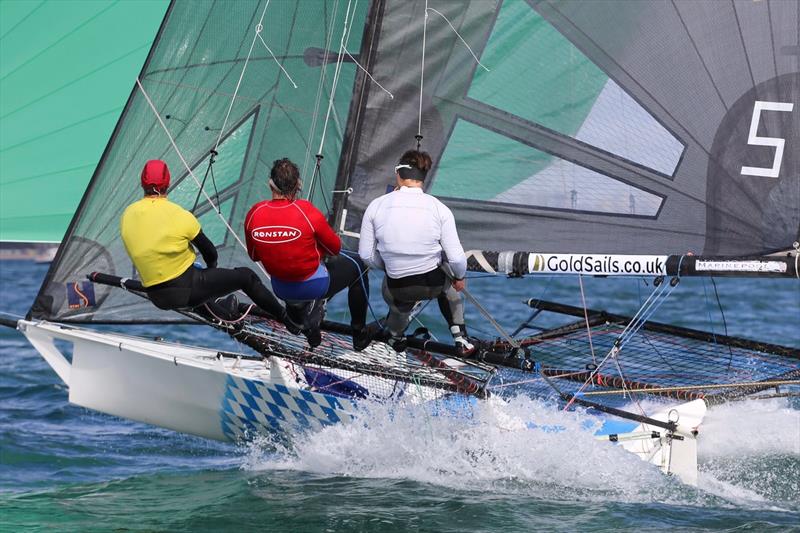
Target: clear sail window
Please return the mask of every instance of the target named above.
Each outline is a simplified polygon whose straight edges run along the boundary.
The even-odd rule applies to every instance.
[[[430,193],[438,196],[536,207],[651,217],[657,214],[663,199],[659,196],[593,170],[542,151],[464,120],[458,120],[432,181]],[[503,158],[487,157],[499,153],[505,154]]]
[[[213,167],[214,183],[209,175],[205,182],[204,190],[213,200],[217,191],[222,198],[228,189],[239,181],[246,155],[255,115],[251,114],[222,141],[217,150],[219,154],[216,158]],[[185,171],[169,194],[171,200],[189,210],[194,209],[195,216],[210,208],[206,198],[200,192],[197,182]],[[208,167],[210,152],[193,166],[192,171],[197,178],[202,183]]]
[[[671,177],[685,146],[613,80],[609,77],[526,2],[503,2],[481,60],[492,67],[491,73],[477,68],[467,95],[473,99],[540,125]]]

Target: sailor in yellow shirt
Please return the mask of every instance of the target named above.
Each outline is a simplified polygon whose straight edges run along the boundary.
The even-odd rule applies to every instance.
[[[193,215],[181,207],[171,202],[164,196],[147,196],[127,207],[121,219],[121,233],[126,249],[141,277],[142,284],[147,288],[176,278],[195,262],[196,255],[187,244],[197,238],[201,231],[201,226]]]
[[[295,334],[300,329],[288,319],[285,309],[251,269],[244,267],[230,269],[217,267],[217,252],[215,246],[204,234],[194,215],[166,198],[170,177],[167,165],[161,159],[146,162],[141,175],[141,183],[145,196],[127,207],[120,220],[120,233],[127,252],[140,275],[148,296],[157,307],[166,310],[197,307],[241,289],[259,307],[285,324]],[[200,250],[207,269],[194,268],[196,257],[191,245]]]

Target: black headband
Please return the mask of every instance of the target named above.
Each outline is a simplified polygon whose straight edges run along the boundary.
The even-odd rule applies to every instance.
[[[400,163],[395,168],[396,172],[400,175],[401,179],[407,180],[411,180],[424,181],[428,172],[419,169],[408,164]]]

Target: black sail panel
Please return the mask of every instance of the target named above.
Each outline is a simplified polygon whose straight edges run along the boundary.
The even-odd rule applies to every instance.
[[[348,199],[347,229],[358,232],[360,212],[393,181],[393,167],[403,150],[415,147],[420,104],[422,148],[432,154],[435,163],[425,187],[453,209],[465,248],[580,253],[749,255],[790,248],[800,226],[800,178],[798,174],[800,109],[797,2],[718,2],[604,1],[428,3],[424,72],[421,67],[425,1],[414,2],[386,1],[383,9],[372,74],[395,91],[394,101],[371,85],[355,143],[356,156],[348,182],[355,189]],[[476,53],[481,65],[472,57],[464,42]]]

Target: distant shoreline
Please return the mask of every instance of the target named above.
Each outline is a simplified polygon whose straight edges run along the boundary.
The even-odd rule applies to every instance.
[[[0,261],[18,261],[51,262],[54,258],[59,244],[49,243],[9,243],[5,242],[0,244]]]

